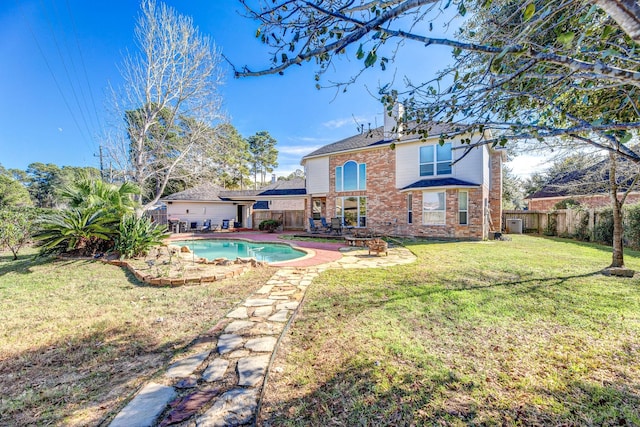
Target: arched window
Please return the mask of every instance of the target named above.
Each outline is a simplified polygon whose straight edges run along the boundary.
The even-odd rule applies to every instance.
[[[366,163],[358,163],[350,160],[346,162],[341,166],[337,166],[336,169],[335,183],[336,191],[347,191],[366,190]]]

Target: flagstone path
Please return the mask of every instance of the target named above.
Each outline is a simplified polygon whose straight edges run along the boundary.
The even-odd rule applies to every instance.
[[[198,427],[250,425],[254,422],[264,382],[281,337],[295,316],[307,289],[320,272],[330,268],[375,268],[410,263],[416,260],[411,252],[402,247],[390,248],[388,256],[369,256],[365,249],[342,248],[343,256],[324,264],[316,265],[307,261],[300,266],[282,266],[264,286],[235,308],[211,330],[191,347],[188,354],[174,361],[162,376],[145,385],[111,422],[110,427],[132,427],[165,426],[187,422]]]

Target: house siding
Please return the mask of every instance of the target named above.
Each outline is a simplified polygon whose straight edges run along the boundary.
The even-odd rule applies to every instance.
[[[306,187],[307,194],[313,195],[314,194],[323,194],[329,192],[329,176],[327,173],[329,166],[329,157],[321,157],[319,158],[308,159],[305,161]]]
[[[270,210],[304,210],[305,202],[305,198],[300,198],[298,199],[258,199],[258,201],[266,201],[268,204]]]
[[[432,139],[424,142],[418,141],[414,142],[397,144],[395,149],[397,162],[396,164],[397,174],[397,180],[396,184],[397,188],[403,188],[425,177],[421,177],[419,170],[420,147],[425,146],[438,144],[438,139]],[[485,157],[486,148],[481,147],[476,149],[472,149],[463,159],[453,165],[452,170],[452,174],[446,176],[478,184],[483,183],[483,169],[476,166],[480,164],[489,164]],[[460,142],[452,141],[454,160],[460,159],[464,154],[464,147]]]
[[[172,201],[167,204],[167,219],[177,218],[187,223],[196,222],[198,227],[202,226],[205,220],[211,219],[212,224],[222,224],[222,219],[237,220],[237,207],[234,205],[206,202],[200,202]]]

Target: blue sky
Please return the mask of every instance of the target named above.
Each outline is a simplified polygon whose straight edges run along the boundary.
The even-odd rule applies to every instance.
[[[140,6],[136,0],[91,1],[81,0],[2,0],[0,4],[0,55],[3,59],[0,68],[0,164],[7,168],[25,169],[32,162],[53,163],[59,166],[100,166],[97,158],[101,136],[109,126],[107,85],[119,86],[121,80],[118,68],[126,51],[134,49],[133,33]],[[300,158],[318,147],[355,134],[357,123],[373,127],[382,125],[382,106],[374,96],[378,87],[395,77],[393,66],[384,73],[378,68],[372,69],[346,92],[337,94],[333,89],[316,90],[313,78],[315,69],[312,63],[290,70],[282,76],[234,79],[230,68],[223,88],[224,107],[234,125],[245,138],[265,129],[278,141],[279,161],[278,175],[286,175],[299,167]],[[165,2],[182,14],[190,16],[203,34],[209,35],[226,56],[237,66],[247,65],[254,69],[268,66],[269,50],[254,38],[257,23],[240,15],[240,5],[234,0],[174,0]],[[396,82],[405,74],[426,80],[449,61],[450,49],[406,44],[397,63]],[[337,62],[335,70],[323,80],[346,79],[357,71],[360,64],[353,54]],[[434,34],[444,34],[436,25]]]

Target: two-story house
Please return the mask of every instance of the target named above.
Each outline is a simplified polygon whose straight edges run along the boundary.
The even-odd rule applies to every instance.
[[[402,105],[397,105],[392,115],[385,114],[384,126],[326,145],[303,157],[301,164],[305,167],[307,201],[305,205],[306,215],[317,219],[321,217],[339,217],[344,225],[370,228],[384,234],[420,236],[438,238],[487,239],[489,231],[501,231],[502,165],[504,152],[482,144],[465,154],[468,145],[461,143],[461,138],[471,138],[472,144],[480,140],[480,135],[459,134],[442,145],[438,141],[441,134],[453,134],[452,126],[445,124],[434,126],[429,133],[434,136],[424,139],[414,133],[404,133],[397,120],[402,113]]]

